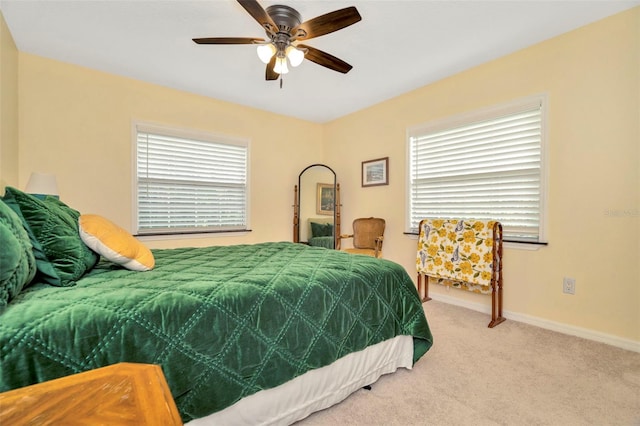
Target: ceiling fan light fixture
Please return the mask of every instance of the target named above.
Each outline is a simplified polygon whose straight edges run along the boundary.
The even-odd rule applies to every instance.
[[[304,52],[301,50],[292,45],[289,45],[286,49],[286,55],[290,62],[291,66],[296,67],[300,65],[303,61],[304,59]]]
[[[337,31],[359,22],[362,18],[355,6],[348,7],[331,12],[303,21],[299,12],[289,6],[281,5],[271,5],[265,9],[259,4],[259,0],[236,0],[240,5],[266,32],[266,38],[242,37],[217,37],[195,38],[191,39],[198,44],[225,45],[234,45],[251,44],[257,47],[257,53],[260,60],[266,64],[265,75],[265,80],[270,81],[279,79],[282,85],[281,75],[289,72],[288,65],[295,67],[300,65],[306,59],[331,70],[346,74],[351,70],[352,66],[338,58],[320,50],[298,42],[315,38]]]
[[[287,74],[289,71],[287,65],[287,61],[286,57],[278,57],[276,60],[274,67],[274,72],[278,74]]]
[[[268,43],[266,44],[262,44],[257,47],[257,52],[258,56],[263,63],[268,64],[273,56],[277,50],[273,43]]]

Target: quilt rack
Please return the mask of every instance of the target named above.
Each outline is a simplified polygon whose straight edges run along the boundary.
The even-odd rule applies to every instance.
[[[416,262],[418,275],[417,280],[418,290],[423,302],[431,300],[428,294],[428,286],[430,277],[439,284],[463,289],[477,293],[492,295],[492,317],[488,327],[492,328],[506,320],[502,314],[503,290],[502,267],[502,226],[498,221],[445,219],[423,219],[420,223]],[[422,285],[424,276],[424,291]]]

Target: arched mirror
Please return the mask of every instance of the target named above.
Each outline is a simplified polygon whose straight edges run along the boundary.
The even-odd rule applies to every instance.
[[[340,218],[339,185],[336,181],[336,174],[331,168],[323,164],[314,164],[307,167],[299,174],[298,183],[294,188],[294,206],[293,241],[333,249],[337,247],[337,237],[340,232]]]

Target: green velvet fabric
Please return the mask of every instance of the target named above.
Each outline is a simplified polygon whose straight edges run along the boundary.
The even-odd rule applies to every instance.
[[[22,215],[20,209],[20,207],[12,197],[5,196],[2,201],[13,210],[18,215],[29,238],[32,248],[32,252],[35,258],[36,266],[36,275],[35,280],[59,285],[59,279],[53,265],[48,260],[41,245],[35,237],[28,224]]]
[[[321,247],[332,249],[334,248],[334,240],[333,236],[323,236],[319,237],[310,237],[308,243],[310,246]]]
[[[24,228],[21,220],[17,214],[4,203],[0,200],[0,310],[26,286],[29,284],[34,277],[36,272],[36,264],[28,234]]]
[[[160,364],[184,421],[208,415],[260,390],[277,386],[310,370],[327,365],[345,355],[398,335],[414,336],[414,363],[432,346],[432,336],[413,281],[401,266],[390,261],[297,244],[282,242],[247,245],[155,250],[156,268],[143,273],[125,270],[109,262],[102,262],[71,287],[61,288],[36,283],[22,291],[0,316],[0,392],[120,362],[134,362]]]
[[[312,237],[322,237],[333,236],[333,224],[329,223],[321,223],[311,222]]]
[[[54,286],[71,286],[98,262],[99,256],[88,248],[80,238],[77,221],[80,213],[53,197],[46,197],[44,201],[11,187],[7,187],[3,200],[17,213],[21,216],[26,224],[25,228],[30,234],[39,275],[39,279]]]

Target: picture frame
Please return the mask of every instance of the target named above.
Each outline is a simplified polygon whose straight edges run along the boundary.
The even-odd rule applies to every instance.
[[[316,210],[316,214],[323,215],[334,215],[335,199],[335,186],[332,184],[321,183],[317,183],[317,195]]]
[[[365,161],[362,162],[362,187],[388,185],[389,183],[388,171],[389,165],[389,157],[385,157],[377,159]]]

